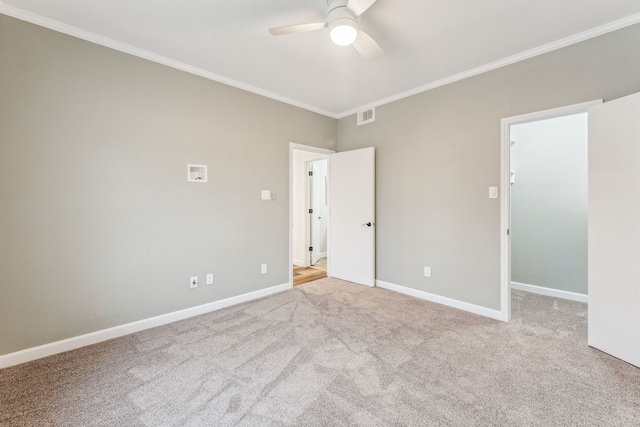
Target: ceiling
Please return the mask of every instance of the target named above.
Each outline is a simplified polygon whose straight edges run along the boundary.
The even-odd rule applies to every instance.
[[[339,47],[330,42],[327,30],[280,36],[269,35],[268,28],[292,24],[325,21],[327,0],[0,0],[0,12],[181,69],[333,117],[343,117],[365,107],[377,105],[605,33],[640,21],[640,0],[379,0],[362,15],[361,28],[376,40],[386,54],[374,63],[364,60],[351,46]]]

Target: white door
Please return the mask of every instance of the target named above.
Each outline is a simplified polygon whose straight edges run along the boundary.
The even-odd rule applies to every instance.
[[[322,191],[320,184],[324,179],[321,175],[321,168],[317,161],[310,162],[310,169],[311,175],[309,176],[310,182],[310,205],[311,207],[309,212],[310,218],[310,231],[311,235],[310,238],[311,258],[310,263],[312,266],[316,264],[320,258],[322,241],[321,230],[321,223],[322,219],[320,207]]]
[[[371,147],[362,149],[332,154],[330,158],[330,199],[329,276],[373,287],[375,282],[375,149]]]
[[[589,292],[588,341],[590,345],[636,366],[640,366],[640,122],[640,93],[592,107],[589,111],[589,128],[588,257],[588,288]]]

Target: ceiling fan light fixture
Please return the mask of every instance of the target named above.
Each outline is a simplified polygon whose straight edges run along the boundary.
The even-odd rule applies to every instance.
[[[333,43],[340,46],[345,46],[350,45],[356,40],[358,33],[358,28],[357,24],[354,20],[347,18],[338,19],[331,23],[330,36]]]
[[[360,15],[376,2],[376,0],[327,0],[327,18],[325,22],[321,22],[283,26],[269,29],[270,33],[275,36],[287,34],[300,33],[324,29],[329,27],[330,38],[335,45],[344,46],[352,45],[357,52],[364,58],[370,61],[376,61],[384,52],[375,40],[365,32],[359,29]]]

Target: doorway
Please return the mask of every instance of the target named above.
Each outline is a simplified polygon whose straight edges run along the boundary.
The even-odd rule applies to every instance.
[[[327,276],[328,264],[328,229],[329,225],[328,204],[328,158],[334,151],[291,143],[290,152],[290,201],[291,223],[290,254],[291,265],[290,270],[290,283],[294,286],[322,278]]]
[[[311,233],[306,223],[311,227],[309,212],[309,198],[304,195],[304,188],[309,170],[304,168],[305,163],[317,160],[327,159],[327,174],[325,191],[327,202],[326,272],[327,276],[367,286],[375,286],[375,147],[369,147],[337,153],[330,150],[290,143],[289,194],[290,229],[289,236],[289,252],[290,268],[289,282],[293,288],[293,266],[310,267],[311,259],[309,244]],[[294,192],[295,178],[303,178],[299,180]]]
[[[587,109],[602,102],[594,101],[586,103],[502,119],[501,235],[501,319],[509,322],[511,315],[511,288],[544,295],[587,302],[587,199]]]
[[[294,241],[293,286],[299,285],[323,278],[327,276],[328,228],[328,158],[317,159],[315,153],[311,153],[313,159],[304,161],[304,168],[301,176],[297,173],[293,178],[294,191],[293,193],[294,217],[303,218],[293,224]],[[294,153],[294,159],[301,157],[300,153]],[[297,200],[302,196],[305,200]],[[307,158],[306,153],[301,156]]]

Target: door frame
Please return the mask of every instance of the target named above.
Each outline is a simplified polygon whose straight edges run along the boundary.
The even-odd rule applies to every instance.
[[[500,320],[509,322],[511,317],[511,243],[509,233],[511,221],[511,194],[510,158],[511,144],[510,129],[512,125],[520,124],[582,113],[587,113],[590,107],[601,104],[604,100],[600,99],[587,102],[520,115],[501,119],[501,164],[500,193],[501,197],[500,210],[501,214],[500,227],[500,249],[501,253],[500,282],[500,295],[501,299]]]
[[[314,206],[314,200],[321,204],[322,202],[314,190],[314,185],[325,186],[324,194],[325,198],[326,214],[324,219],[327,225],[329,217],[328,212],[328,184],[329,162],[329,155],[311,160],[305,160],[305,167],[307,171],[311,172],[316,162],[324,161],[326,162],[324,183],[320,184],[316,181],[318,177],[315,173],[312,176],[306,177],[307,181],[305,186],[306,190],[305,201],[309,206],[305,205],[305,209],[314,209],[314,213],[305,216],[305,246],[314,247],[314,251],[309,251],[305,252],[305,263],[311,266],[315,265],[313,253],[321,254],[320,249],[321,245],[314,244],[314,222],[313,217],[318,214]],[[328,226],[325,232],[327,240],[328,238]],[[328,249],[324,253],[326,258]]]
[[[335,153],[337,151],[333,150],[290,142],[289,145],[289,264],[288,268],[289,274],[289,286],[293,289],[293,205],[293,150],[305,151],[306,152],[320,154],[327,156],[328,165],[330,162],[330,155]],[[329,231],[331,224],[331,219],[329,214],[327,220],[327,231]],[[329,276],[330,268],[330,261],[328,257],[327,262],[327,273]],[[330,168],[328,168],[327,175],[328,182],[330,182]],[[328,249],[331,242],[327,241]],[[329,200],[329,204],[328,208],[330,211],[330,197]],[[329,232],[327,237],[329,240]]]

